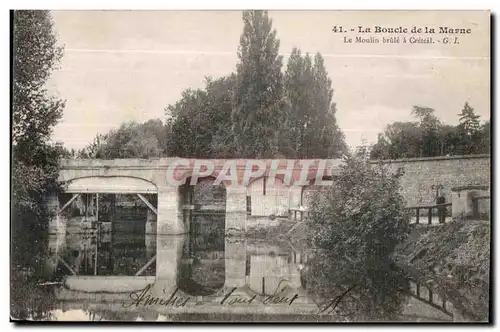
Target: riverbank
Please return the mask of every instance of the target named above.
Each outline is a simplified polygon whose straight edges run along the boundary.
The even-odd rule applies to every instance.
[[[424,226],[415,227],[406,241],[396,248],[394,258],[398,265],[405,267],[410,275],[421,284],[429,286],[450,301],[454,307],[454,320],[477,321],[487,321],[489,316],[490,268],[490,223],[486,221],[457,221],[452,223],[432,227]]]
[[[420,285],[424,285],[453,305],[454,320],[465,321],[487,321],[489,316],[490,272],[491,224],[487,221],[470,221],[458,221],[442,225],[426,226],[428,225],[414,226],[405,242],[397,246],[393,256],[394,261],[406,271],[408,275]],[[309,241],[310,237],[306,223],[299,223],[287,233],[278,237],[287,241],[297,248],[310,248]]]
[[[284,221],[275,226],[249,229],[245,234],[245,238],[261,240],[265,239],[268,241],[284,242],[292,245],[295,250],[302,251],[310,249],[309,238],[310,240],[309,230],[305,221]]]

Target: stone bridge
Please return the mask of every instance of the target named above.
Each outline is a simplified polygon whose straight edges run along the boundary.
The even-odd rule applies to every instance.
[[[225,187],[225,231],[231,230],[244,233],[247,228],[247,219],[253,217],[267,218],[272,215],[288,216],[289,208],[300,208],[304,188],[331,180],[342,160],[290,160],[282,159],[268,160],[220,159],[194,159],[162,158],[160,159],[127,159],[105,160],[88,159],[78,160],[62,160],[59,180],[65,182],[65,192],[76,196],[83,193],[108,194],[137,194],[156,215],[156,234],[172,235],[186,233],[188,229],[183,216],[183,207],[187,203],[180,187],[187,185],[195,185],[204,178],[214,179]],[[49,227],[51,233],[62,232],[58,215],[70,202],[61,207],[57,197],[50,197],[49,206],[58,216],[52,220]],[[157,194],[157,207],[146,200],[142,194]],[[252,198],[251,206],[254,212],[249,213],[247,196]]]
[[[149,208],[152,222],[145,227],[151,233],[170,235],[186,233],[189,229],[188,210],[195,208],[186,192],[186,188],[209,180],[223,190],[223,204],[219,206],[207,206],[208,210],[215,208],[225,215],[225,231],[245,232],[254,229],[278,226],[289,215],[289,211],[307,210],[309,190],[317,189],[318,182],[332,181],[339,169],[342,160],[324,159],[291,160],[283,159],[264,160],[224,159],[196,159],[162,158],[161,159],[61,160],[60,180],[66,182],[66,193],[74,194],[73,198],[82,193],[94,193],[137,194]],[[403,169],[405,174],[401,180],[401,191],[409,206],[429,206],[435,204],[436,187],[440,187],[447,203],[452,203],[452,217],[474,217],[474,210],[489,211],[490,155],[473,155],[465,156],[422,158],[382,161],[392,171]],[[48,203],[57,217],[51,220],[49,227],[51,233],[63,232],[63,222],[58,215],[69,203],[61,205],[56,197],[50,197]],[[143,194],[157,194],[157,206],[147,201]]]

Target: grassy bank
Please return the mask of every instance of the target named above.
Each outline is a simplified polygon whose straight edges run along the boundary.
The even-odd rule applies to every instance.
[[[410,277],[419,283],[433,289],[435,293],[448,300],[453,306],[455,315],[454,319],[469,321],[487,321],[489,316],[490,268],[490,223],[483,221],[459,221],[443,225],[431,226],[425,225],[414,227],[405,242],[398,245],[393,258],[397,264],[405,269]],[[281,236],[298,248],[310,248],[308,230],[306,223],[299,223],[291,231]]]
[[[421,284],[427,285],[431,288],[435,289],[453,304],[457,316],[464,320],[482,321],[488,319],[489,311],[489,295],[490,249],[490,222],[478,221],[458,221],[453,223],[431,227],[422,226],[414,228],[408,239],[397,248],[394,257],[399,266],[403,266],[408,270],[409,274]]]

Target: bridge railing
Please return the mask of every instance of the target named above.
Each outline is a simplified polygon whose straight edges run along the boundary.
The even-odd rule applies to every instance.
[[[410,211],[410,216],[414,218],[416,224],[423,224],[425,219],[426,224],[433,224],[433,217],[438,217],[439,223],[445,223],[447,218],[451,217],[451,209],[452,203],[447,203],[443,204],[428,205],[410,206],[405,208]],[[299,221],[303,221],[308,217],[309,213],[309,209],[293,208],[288,209],[288,215],[290,220]],[[488,197],[478,197],[478,199],[489,199],[489,195]],[[423,210],[426,213],[422,213]]]
[[[418,300],[438,310],[451,317],[453,317],[452,313],[449,309],[447,305],[449,303],[444,294],[438,294],[438,292],[431,287],[420,284],[414,280],[410,280],[410,286],[409,295]]]
[[[415,224],[423,224],[425,219],[427,219],[426,222],[429,225],[433,223],[433,217],[437,216],[440,224],[444,223],[446,222],[446,218],[451,216],[451,209],[452,203],[447,203],[443,204],[428,205],[410,206],[405,208],[410,212],[410,216],[415,219]],[[421,211],[425,211],[428,216],[422,215]]]
[[[308,214],[309,214],[309,210],[307,209],[294,208],[290,208],[289,210],[288,208],[288,216],[290,220],[298,221],[302,221],[307,218]]]

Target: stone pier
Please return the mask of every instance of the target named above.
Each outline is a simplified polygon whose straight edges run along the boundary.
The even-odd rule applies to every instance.
[[[157,235],[156,260],[156,276],[155,287],[156,291],[166,292],[164,294],[169,294],[174,291],[177,286],[177,281],[183,246],[186,239],[186,237],[182,235],[170,235],[166,236],[162,235]]]
[[[157,224],[157,235],[177,235],[186,233],[186,228],[183,222],[182,209],[182,201],[178,186],[166,186],[158,188],[158,212],[156,224]]]
[[[461,186],[459,187],[455,187],[451,189],[452,211],[452,219],[471,219],[476,217],[475,215],[474,198],[478,196],[485,195],[489,195],[489,186]]]
[[[226,233],[233,234],[240,234],[246,232],[246,220],[247,216],[246,207],[247,191],[245,186],[239,185],[235,185],[233,186],[228,186],[226,189],[226,211],[225,224]]]

